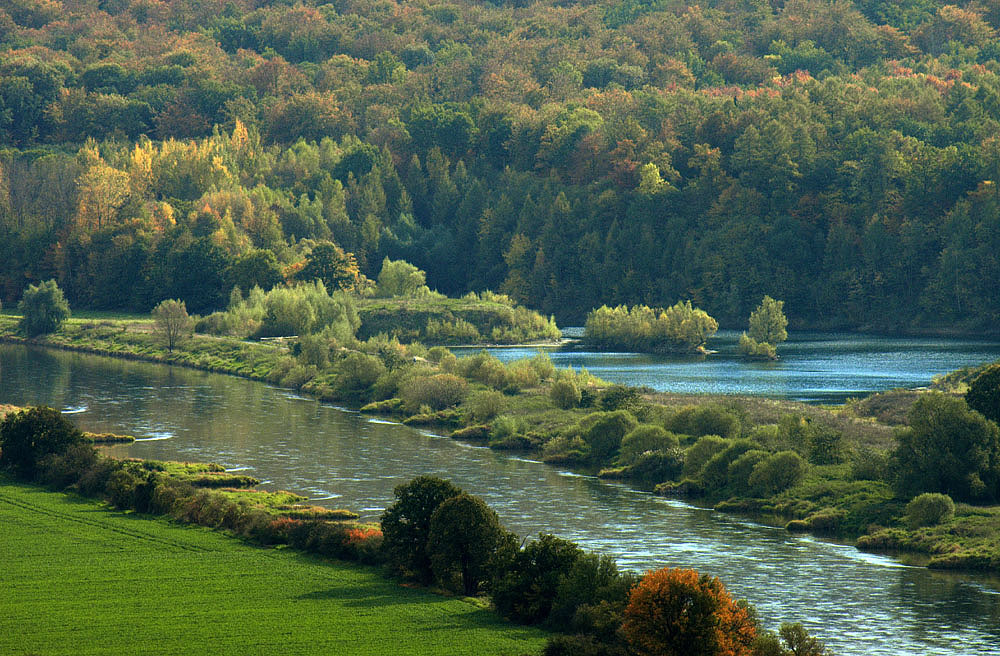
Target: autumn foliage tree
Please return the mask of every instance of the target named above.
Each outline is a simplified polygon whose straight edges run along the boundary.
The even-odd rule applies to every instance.
[[[748,656],[753,653],[752,645],[756,636],[756,627],[746,608],[733,600],[718,579],[693,570],[664,568],[647,574],[632,591],[625,612],[625,621],[622,629],[631,647],[641,656]]]

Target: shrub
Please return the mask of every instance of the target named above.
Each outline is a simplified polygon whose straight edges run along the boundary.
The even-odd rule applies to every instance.
[[[896,490],[902,496],[912,496],[921,492],[940,492],[965,501],[993,499],[1000,493],[1000,428],[969,408],[962,399],[947,396],[938,392],[931,392],[920,396],[909,413],[910,426],[899,434],[897,447],[892,456],[892,469],[897,473]]]
[[[584,553],[575,543],[547,534],[540,534],[538,539],[530,542],[516,554],[503,573],[493,583],[491,591],[494,604],[501,615],[525,624],[536,624],[544,622],[548,618],[555,600],[559,583]]]
[[[375,294],[379,297],[419,296],[429,294],[429,290],[426,286],[426,273],[413,265],[403,260],[393,261],[387,257],[383,260],[381,269],[378,276]]]
[[[23,314],[19,324],[20,330],[29,337],[55,332],[66,318],[70,317],[70,308],[62,292],[54,279],[35,285],[29,285],[18,305],[18,310]]]
[[[852,453],[850,464],[850,478],[854,480],[868,480],[877,481],[886,480],[888,475],[889,459],[889,454],[884,451],[867,448],[859,448]]]
[[[503,394],[494,390],[477,391],[468,401],[468,408],[470,416],[474,421],[481,422],[486,422],[494,418],[505,410],[507,402]]]
[[[529,361],[531,366],[536,372],[540,380],[550,380],[555,374],[555,366],[552,362],[548,353],[543,351],[538,351]]]
[[[563,463],[584,462],[590,458],[590,446],[578,435],[571,436],[559,436],[546,442],[542,451],[542,461],[549,463]]]
[[[406,408],[412,411],[417,409],[425,404],[433,410],[441,410],[461,403],[468,391],[468,385],[466,381],[452,374],[438,374],[429,376],[415,376],[401,385],[399,396],[403,401]]]
[[[984,370],[970,385],[965,397],[968,406],[994,422],[1000,423],[1000,365],[992,365]]]
[[[679,446],[678,437],[658,426],[647,424],[643,424],[631,431],[623,437],[619,452],[618,463],[624,465],[628,465],[632,463],[645,453],[672,449]]]
[[[739,418],[720,406],[712,404],[697,406],[688,406],[681,409],[666,421],[666,428],[673,432],[697,437],[705,435],[717,435],[728,438],[733,438],[739,436],[741,427]]]
[[[949,520],[953,517],[955,508],[954,503],[949,495],[937,493],[923,493],[911,500],[906,507],[906,520],[911,529],[923,526],[934,526]]]
[[[352,352],[337,364],[338,377],[337,382],[337,389],[342,393],[349,396],[361,396],[371,388],[386,371],[385,366],[379,358],[359,352]]]
[[[516,388],[521,389],[537,387],[541,383],[541,378],[530,360],[520,359],[507,365],[509,385],[515,386]]]
[[[676,479],[682,472],[684,462],[683,453],[678,447],[648,452],[642,454],[621,473],[623,477],[652,484]]]
[[[721,491],[729,485],[729,465],[747,451],[753,450],[755,445],[750,440],[737,440],[729,442],[725,448],[711,457],[703,468],[700,477],[705,486],[710,490]]]
[[[41,462],[46,456],[64,453],[70,446],[87,442],[82,433],[58,411],[48,406],[38,406],[14,413],[7,414],[0,423],[0,466],[17,476],[29,480],[34,478]]]
[[[661,352],[670,352],[692,350],[702,346],[708,338],[716,332],[718,325],[716,321],[702,310],[693,307],[690,301],[680,302],[666,309],[638,305],[631,308],[620,306],[613,308],[603,306],[589,313],[585,325],[584,339],[600,348],[624,348],[630,350]]]
[[[599,401],[601,409],[606,411],[627,410],[635,413],[643,403],[638,390],[633,387],[621,385],[613,385],[605,390],[601,395]]]
[[[597,462],[604,462],[610,460],[617,452],[625,435],[637,427],[638,423],[632,414],[623,410],[611,412],[599,412],[590,414],[581,421],[578,428],[582,439],[589,446],[591,459]]]
[[[705,464],[716,454],[725,449],[730,442],[717,435],[706,435],[699,439],[685,451],[685,463],[683,473],[685,477],[694,478],[699,477]]]
[[[460,374],[466,378],[485,384],[499,390],[504,389],[508,383],[508,371],[501,361],[484,350],[477,354],[460,360],[458,366]]]
[[[581,392],[575,381],[565,378],[563,378],[554,382],[551,387],[549,395],[554,404],[561,409],[571,409],[576,407],[580,404],[581,398]]]
[[[790,488],[799,482],[803,476],[807,466],[803,459],[795,451],[783,451],[769,456],[754,467],[748,481],[750,489],[759,496],[768,496],[776,494]]]
[[[753,449],[747,451],[730,463],[727,469],[727,475],[728,485],[735,494],[747,494],[755,491],[749,483],[752,473],[759,464],[767,459],[769,454],[765,451]]]

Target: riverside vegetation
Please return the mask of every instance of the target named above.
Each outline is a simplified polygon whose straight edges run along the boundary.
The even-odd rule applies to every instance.
[[[994,505],[1000,492],[1000,455],[995,417],[985,418],[996,384],[994,369],[960,372],[939,381],[942,392],[886,392],[833,409],[757,398],[684,396],[606,385],[583,371],[557,370],[545,354],[505,365],[486,352],[459,359],[444,348],[402,343],[384,336],[340,341],[328,332],[300,336],[289,343],[264,343],[195,335],[170,353],[159,336],[128,323],[69,319],[60,331],[32,342],[151,359],[241,375],[298,389],[324,400],[350,404],[364,412],[389,415],[408,425],[428,426],[460,439],[496,448],[528,451],[547,462],[562,463],[657,491],[786,524],[790,530],[805,530],[856,540],[860,548],[913,552],[933,567],[997,571],[1000,566],[1000,513]],[[914,523],[907,503],[922,493],[947,494],[957,503],[953,515],[940,514],[938,524]],[[14,317],[0,319],[4,339],[17,340]],[[956,391],[969,391],[973,409]]]
[[[718,580],[689,570],[661,570],[643,577],[620,573],[610,558],[587,554],[570,542],[545,534],[521,547],[486,504],[441,479],[420,477],[395,489],[396,501],[382,514],[381,529],[352,525],[346,518],[286,509],[287,493],[256,493],[239,489],[209,491],[215,484],[184,477],[214,471],[212,467],[118,460],[100,456],[70,422],[50,407],[11,410],[0,422],[0,468],[16,478],[107,499],[116,509],[168,515],[177,520],[227,530],[261,545],[284,545],[324,556],[385,565],[403,576],[468,595],[486,591],[498,613],[521,624],[535,624],[560,632],[547,642],[544,654],[660,654],[696,644],[705,655],[762,656],[822,656],[826,651],[797,624],[785,624],[777,636],[759,626],[751,606],[732,600]],[[23,555],[36,533],[54,534],[57,541],[84,540],[105,555],[108,541],[125,552],[115,564],[130,586],[149,579],[149,558],[163,559],[150,586],[186,600],[210,600],[225,616],[268,589],[268,602],[255,606],[252,615],[261,614],[263,643],[274,638],[272,626],[291,595],[302,595],[301,577],[320,578],[316,601],[387,588],[365,573],[336,566],[318,571],[315,561],[297,562],[222,545],[213,539],[123,517],[94,516],[92,506],[71,505],[7,480],[0,473],[0,504],[13,515],[3,526],[21,529],[3,537],[12,545],[12,576],[42,582],[56,576],[84,592],[81,603],[91,604],[95,590],[91,574],[96,551],[83,550],[68,573],[62,560]],[[404,651],[435,653],[452,638],[476,649],[508,650],[520,640],[519,652],[542,635],[500,626],[493,619],[451,607],[442,611],[465,617],[429,642],[422,634],[434,626],[438,613],[414,619],[419,593],[385,594],[394,599],[392,611],[366,633],[367,640],[338,649],[338,653],[378,653],[385,647],[372,637],[401,625],[415,627],[399,645]],[[299,638],[313,647],[358,622],[358,612],[336,602],[306,619]],[[107,596],[114,601],[89,610],[95,627],[126,617],[142,617],[150,595],[134,600],[117,588]],[[67,635],[58,613],[50,617],[53,631],[5,631],[19,645],[64,646],[67,640],[79,643],[79,630]],[[139,634],[173,628],[174,614],[153,613],[159,622],[137,621],[130,631]],[[15,594],[14,614],[29,614],[46,599]],[[266,569],[252,577],[259,585],[234,584],[230,558],[237,558],[237,571]],[[329,614],[335,616],[322,637],[312,637],[313,627]],[[209,625],[197,622],[178,635],[199,635]],[[97,634],[92,644],[107,650],[107,635]],[[267,584],[273,575],[281,578],[276,596]],[[197,592],[184,583],[194,575],[200,583]],[[183,577],[162,576],[171,569],[186,571]],[[242,477],[229,477],[234,485],[253,483]],[[384,607],[376,595],[371,608]],[[61,612],[75,612],[72,603]],[[223,637],[225,653],[232,649]]]

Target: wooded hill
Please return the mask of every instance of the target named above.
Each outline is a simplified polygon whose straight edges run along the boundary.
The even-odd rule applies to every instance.
[[[164,297],[182,297],[198,313],[225,305],[231,285],[293,276],[317,244],[331,240],[356,257],[360,272],[374,279],[385,256],[409,261],[427,272],[427,285],[451,295],[490,288],[572,324],[593,307],[626,303],[665,307],[688,298],[726,326],[739,327],[764,294],[783,300],[792,326],[995,332],[1000,324],[1000,62],[1000,2],[798,0],[778,1],[515,2],[339,0],[329,4],[206,0],[0,0],[0,293],[5,304],[16,300],[27,283],[55,277],[75,307],[147,309]]]

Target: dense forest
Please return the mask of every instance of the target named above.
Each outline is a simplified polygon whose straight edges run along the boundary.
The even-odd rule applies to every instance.
[[[856,0],[709,0],[694,6],[680,0],[490,2],[362,0],[279,2],[255,0],[0,0],[0,298],[13,303],[28,283],[55,278],[75,307],[147,310],[164,298],[180,298],[200,314],[226,305],[232,287],[266,286],[297,277],[320,245],[372,280],[385,257],[411,262],[427,272],[427,285],[451,295],[490,288],[572,324],[600,305],[641,304],[663,307],[688,299],[728,327],[741,326],[764,294],[784,300],[791,326],[996,332],[1000,310],[1000,49],[999,0]]]

